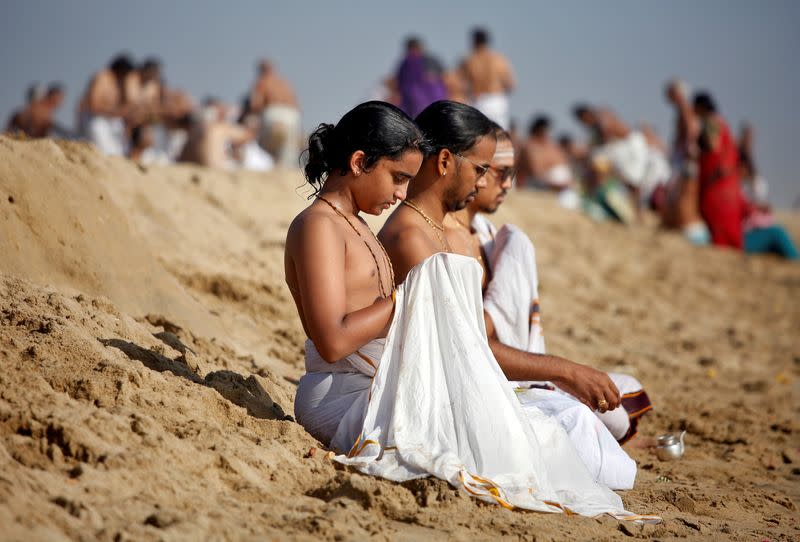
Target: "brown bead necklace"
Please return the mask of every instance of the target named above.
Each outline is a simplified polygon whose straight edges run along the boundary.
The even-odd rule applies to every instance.
[[[323,196],[319,195],[316,197],[325,203],[333,209],[335,213],[344,219],[353,230],[362,240],[369,251],[372,257],[377,269],[380,293],[382,297],[388,297],[392,295],[396,288],[394,270],[390,259],[384,247],[372,230],[368,228],[376,242],[383,252],[387,266],[391,279],[391,289],[386,293],[383,283],[381,269],[376,256],[373,250],[367,241],[360,232],[345,214],[332,203]]]

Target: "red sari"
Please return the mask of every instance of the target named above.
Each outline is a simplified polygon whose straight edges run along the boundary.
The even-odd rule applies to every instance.
[[[736,144],[725,121],[717,114],[703,122],[700,144],[701,152],[699,162],[700,212],[710,231],[713,244],[741,249],[743,245],[743,232],[742,223],[744,212],[744,203],[741,193],[738,165],[739,159]]]

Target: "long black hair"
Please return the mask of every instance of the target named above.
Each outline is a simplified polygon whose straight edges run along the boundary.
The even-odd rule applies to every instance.
[[[426,148],[425,138],[422,132],[410,117],[397,107],[383,101],[370,101],[358,105],[343,116],[337,124],[322,124],[310,135],[306,152],[307,157],[304,169],[306,179],[318,192],[329,175],[335,172],[342,174],[348,172],[350,159],[353,153],[359,150],[364,152],[364,169],[369,170],[382,158],[397,160],[407,151],[418,150],[424,153]]]
[[[429,157],[437,154],[445,148],[456,154],[462,153],[472,148],[481,138],[490,134],[494,137],[494,126],[491,120],[478,110],[473,107],[457,102],[446,100],[442,100],[433,103],[427,107],[414,119],[427,140],[425,156]]]

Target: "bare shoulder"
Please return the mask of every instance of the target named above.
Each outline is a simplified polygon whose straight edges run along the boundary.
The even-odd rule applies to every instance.
[[[379,238],[384,245],[392,261],[398,284],[403,282],[406,276],[411,269],[426,258],[440,250],[425,230],[408,214],[402,209],[398,209],[390,218],[379,233]]]
[[[286,245],[288,250],[300,243],[306,241],[312,241],[316,243],[329,241],[338,236],[339,236],[339,228],[337,228],[333,217],[318,206],[310,205],[295,217],[288,228]]]
[[[388,249],[388,245],[396,243],[401,235],[405,235],[407,231],[414,228],[414,224],[410,220],[408,210],[405,205],[400,205],[390,215],[378,233],[378,238]]]

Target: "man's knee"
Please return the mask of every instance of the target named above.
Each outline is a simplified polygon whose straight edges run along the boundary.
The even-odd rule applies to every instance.
[[[597,416],[603,423],[615,439],[619,441],[626,436],[630,427],[630,419],[626,410],[621,407],[619,407],[613,410],[603,413],[598,413]]]

